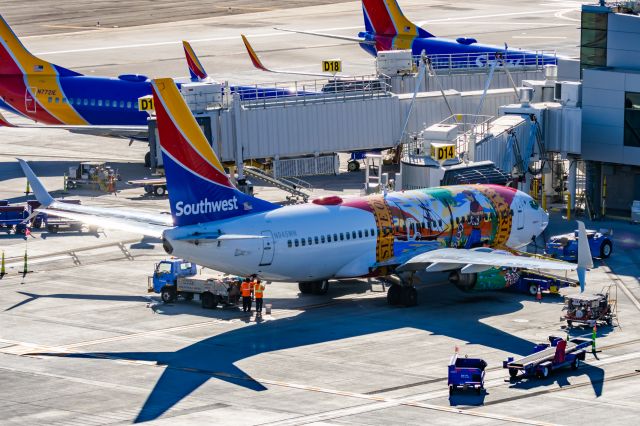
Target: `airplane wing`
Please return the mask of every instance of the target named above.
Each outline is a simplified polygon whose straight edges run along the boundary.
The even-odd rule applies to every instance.
[[[331,34],[316,32],[296,30],[286,29],[274,27],[275,31],[276,30],[295,33],[309,35],[317,36],[336,39],[366,44],[372,45],[376,45],[376,42],[372,40],[367,40],[363,38],[355,37],[343,36]]]
[[[9,122],[0,112],[0,126],[16,128],[37,129],[60,129],[69,131],[73,133],[83,134],[97,136],[113,137],[127,139],[146,141],[148,140],[148,127],[141,125],[50,125],[34,124],[20,125]]]
[[[157,214],[121,209],[115,209],[95,207],[72,204],[57,201],[47,192],[42,183],[29,166],[25,160],[18,159],[21,167],[30,184],[37,199],[42,204],[39,210],[51,215],[79,221],[104,228],[132,232],[154,237],[162,237],[165,230],[173,227],[172,217],[168,215]]]
[[[267,68],[262,62],[253,48],[250,44],[248,40],[245,35],[241,34],[243,42],[253,64],[256,68],[266,72],[269,72],[278,74],[282,74],[301,75],[319,77],[325,78],[329,77],[329,74],[317,73],[312,73],[295,71],[285,70],[279,70]],[[349,76],[341,74],[336,74],[335,77],[349,77]]]
[[[525,256],[518,256],[505,252],[485,248],[467,249],[443,248],[415,255],[397,268],[398,272],[425,270],[430,272],[460,269],[462,273],[475,273],[484,271],[494,267],[561,270],[575,270],[577,265],[571,263]]]

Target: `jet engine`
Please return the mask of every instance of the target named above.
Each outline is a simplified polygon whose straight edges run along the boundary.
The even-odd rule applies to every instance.
[[[449,277],[449,281],[462,291],[466,292],[470,292],[475,288],[477,281],[478,277],[478,273],[462,273],[458,270],[457,270],[450,273]]]

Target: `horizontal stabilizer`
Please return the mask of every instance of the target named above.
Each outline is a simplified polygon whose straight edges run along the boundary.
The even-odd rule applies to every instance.
[[[374,45],[375,47],[376,42],[372,40],[367,40],[363,38],[357,37],[353,37],[336,35],[324,33],[307,31],[296,30],[286,29],[274,27],[275,30],[294,33],[309,35],[318,36],[322,37],[342,40],[354,42],[364,44]]]

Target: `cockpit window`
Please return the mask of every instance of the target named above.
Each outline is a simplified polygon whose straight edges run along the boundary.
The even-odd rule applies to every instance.
[[[530,205],[533,209],[537,210],[539,207],[538,203],[534,200],[533,199],[530,201]]]

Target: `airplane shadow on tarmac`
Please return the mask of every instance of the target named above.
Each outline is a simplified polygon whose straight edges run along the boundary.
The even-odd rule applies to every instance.
[[[101,358],[153,362],[166,367],[134,421],[141,422],[156,419],[210,379],[222,380],[257,392],[268,389],[257,378],[253,378],[234,364],[259,354],[340,340],[405,328],[419,329],[431,334],[443,335],[461,341],[493,348],[512,354],[527,355],[536,344],[483,323],[485,318],[516,312],[523,308],[521,300],[529,296],[499,292],[464,294],[448,285],[438,285],[419,289],[421,304],[414,308],[388,307],[385,297],[338,301],[328,296],[315,296],[319,304],[310,309],[302,307],[302,312],[297,316],[272,320],[231,330],[205,339],[173,352],[93,352],[65,354],[65,358]],[[592,377],[595,394],[599,396],[602,392],[603,371],[595,367],[583,370]],[[345,292],[336,283],[330,292],[334,298]],[[207,316],[229,316],[219,310],[205,311]],[[331,304],[332,313],[327,315],[322,304]],[[283,301],[268,299],[267,303],[282,306]],[[314,296],[300,295],[300,299],[314,300]],[[164,307],[161,312],[168,314],[172,309]],[[348,291],[353,293],[354,285],[347,285]],[[53,353],[37,355],[60,356]],[[446,375],[446,364],[441,369]],[[282,364],[283,370],[290,367]]]

